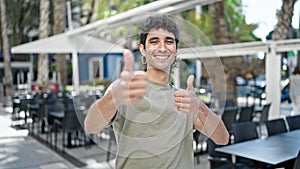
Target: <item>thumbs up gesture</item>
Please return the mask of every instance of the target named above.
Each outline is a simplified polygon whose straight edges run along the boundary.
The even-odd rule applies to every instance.
[[[176,91],[174,93],[175,104],[178,110],[185,113],[193,114],[197,112],[198,110],[199,105],[199,101],[196,96],[193,85],[194,77],[193,75],[190,75],[187,80],[187,88],[186,90],[182,90]]]
[[[123,53],[124,65],[119,79],[114,83],[112,87],[112,91],[113,101],[114,101],[116,105],[123,105],[131,103],[136,102],[142,99],[146,92],[146,88],[147,82],[146,84],[147,77],[145,72],[141,71],[135,71],[133,70],[134,60],[133,53],[132,55],[131,51],[126,49]]]

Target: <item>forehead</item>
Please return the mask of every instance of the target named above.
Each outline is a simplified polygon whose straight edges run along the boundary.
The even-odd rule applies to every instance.
[[[147,39],[155,37],[160,38],[171,38],[175,39],[175,35],[167,30],[165,29],[159,28],[161,29],[154,29],[154,28],[150,30],[148,34]]]

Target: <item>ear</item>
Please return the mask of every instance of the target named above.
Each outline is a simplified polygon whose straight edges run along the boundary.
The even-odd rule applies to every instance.
[[[146,52],[144,48],[144,46],[145,45],[141,44],[139,46],[140,53],[141,51],[142,56],[146,56]]]

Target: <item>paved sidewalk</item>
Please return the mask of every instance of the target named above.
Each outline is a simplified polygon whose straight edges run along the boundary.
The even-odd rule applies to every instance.
[[[7,108],[0,107],[0,169],[68,169],[72,169],[76,168],[76,167],[57,154],[28,135],[28,131],[25,129],[16,129],[10,126],[12,125],[11,116],[11,109]]]

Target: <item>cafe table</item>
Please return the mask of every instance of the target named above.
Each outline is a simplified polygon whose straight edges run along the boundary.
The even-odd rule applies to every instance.
[[[283,163],[296,158],[298,153],[300,149],[300,129],[283,133],[263,138],[260,138],[252,140],[234,144],[221,147],[214,149],[216,151],[233,155],[250,159],[260,162],[268,164],[275,165]]]

